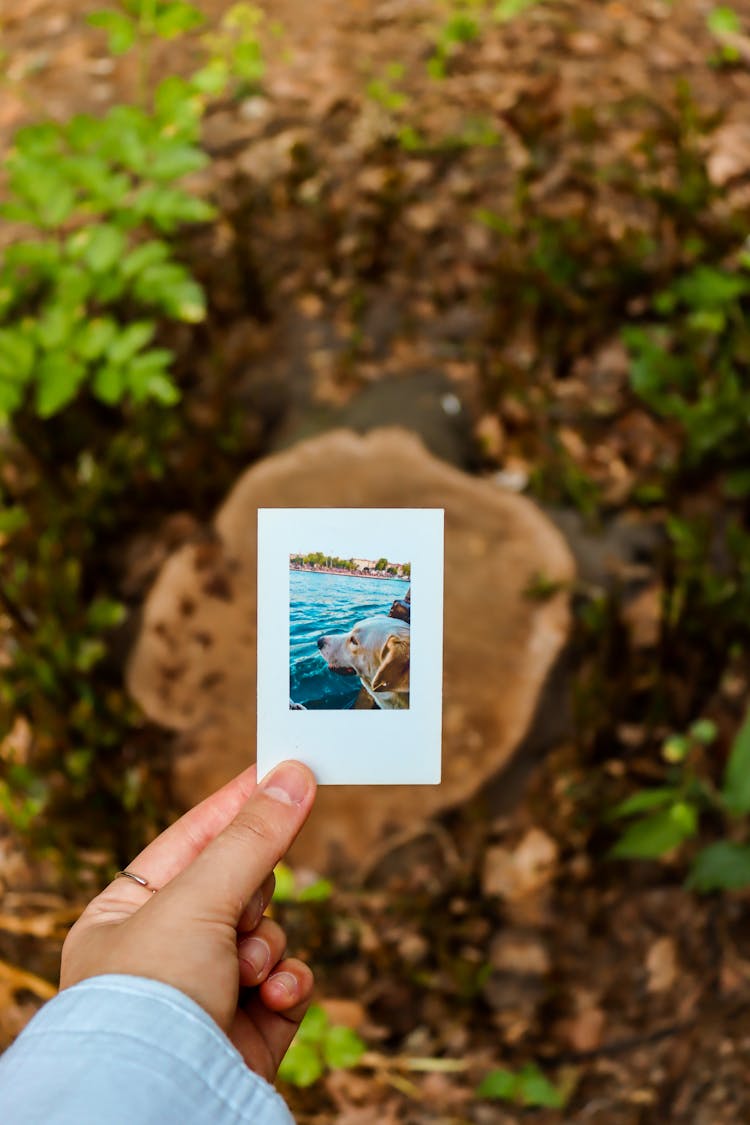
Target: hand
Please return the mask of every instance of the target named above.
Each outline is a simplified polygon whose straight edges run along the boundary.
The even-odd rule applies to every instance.
[[[176,987],[203,1007],[229,1037],[252,1070],[272,1081],[310,1001],[314,977],[304,962],[285,958],[286,938],[279,924],[262,916],[274,889],[273,868],[286,852],[310,813],[315,794],[315,776],[299,762],[284,762],[257,784],[255,765],[179,819],[139,854],[128,869],[148,880],[148,889],[128,878],[117,878],[88,905],[67,936],[62,952],[61,989],[87,978],[108,973],[130,974],[155,979]]]

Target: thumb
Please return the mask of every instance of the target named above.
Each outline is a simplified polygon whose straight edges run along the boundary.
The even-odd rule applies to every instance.
[[[247,904],[291,845],[310,813],[316,792],[316,780],[308,767],[297,761],[285,761],[265,776],[235,817],[183,872],[172,880],[157,897],[176,899],[193,914],[200,912],[236,926]]]

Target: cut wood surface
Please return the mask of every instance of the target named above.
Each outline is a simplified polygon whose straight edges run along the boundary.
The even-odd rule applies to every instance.
[[[166,562],[145,603],[141,629],[129,666],[129,688],[148,716],[180,734],[175,759],[175,789],[184,806],[192,805],[252,761],[255,753],[256,607],[257,510],[261,507],[443,507],[446,521],[443,784],[436,787],[325,787],[296,851],[322,870],[343,858],[358,864],[391,833],[417,827],[432,814],[462,801],[505,765],[530,725],[542,683],[568,635],[568,589],[574,566],[564,539],[533,503],[490,482],[472,478],[429,455],[417,439],[400,429],[383,429],[362,437],[345,430],[330,433],[258,462],[241,477],[216,516],[214,538],[184,546]],[[532,591],[541,584],[555,592],[541,598]]]

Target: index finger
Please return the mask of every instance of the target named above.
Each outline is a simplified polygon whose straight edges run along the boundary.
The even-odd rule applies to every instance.
[[[236,925],[247,903],[289,848],[309,815],[315,796],[316,780],[310,769],[298,761],[285,761],[266,775],[232,821],[224,829],[168,887],[166,893],[174,903],[178,897],[192,914],[197,908],[205,915]]]
[[[128,865],[129,869],[146,879],[152,889],[160,889],[192,863],[208,844],[225,829],[256,789],[256,764],[248,768],[183,815],[140,852]]]

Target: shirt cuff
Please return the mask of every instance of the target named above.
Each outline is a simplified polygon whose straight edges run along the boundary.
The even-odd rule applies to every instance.
[[[4,1105],[11,1109],[13,1123],[74,1121],[81,1123],[108,1121],[108,1125],[162,1125],[166,1121],[188,1120],[199,1125],[252,1122],[256,1125],[295,1125],[281,1096],[264,1079],[252,1072],[221,1029],[199,1005],[175,988],[158,981],[126,975],[106,975],[88,979],[64,991],[43,1007],[0,1061],[0,1120]]]

